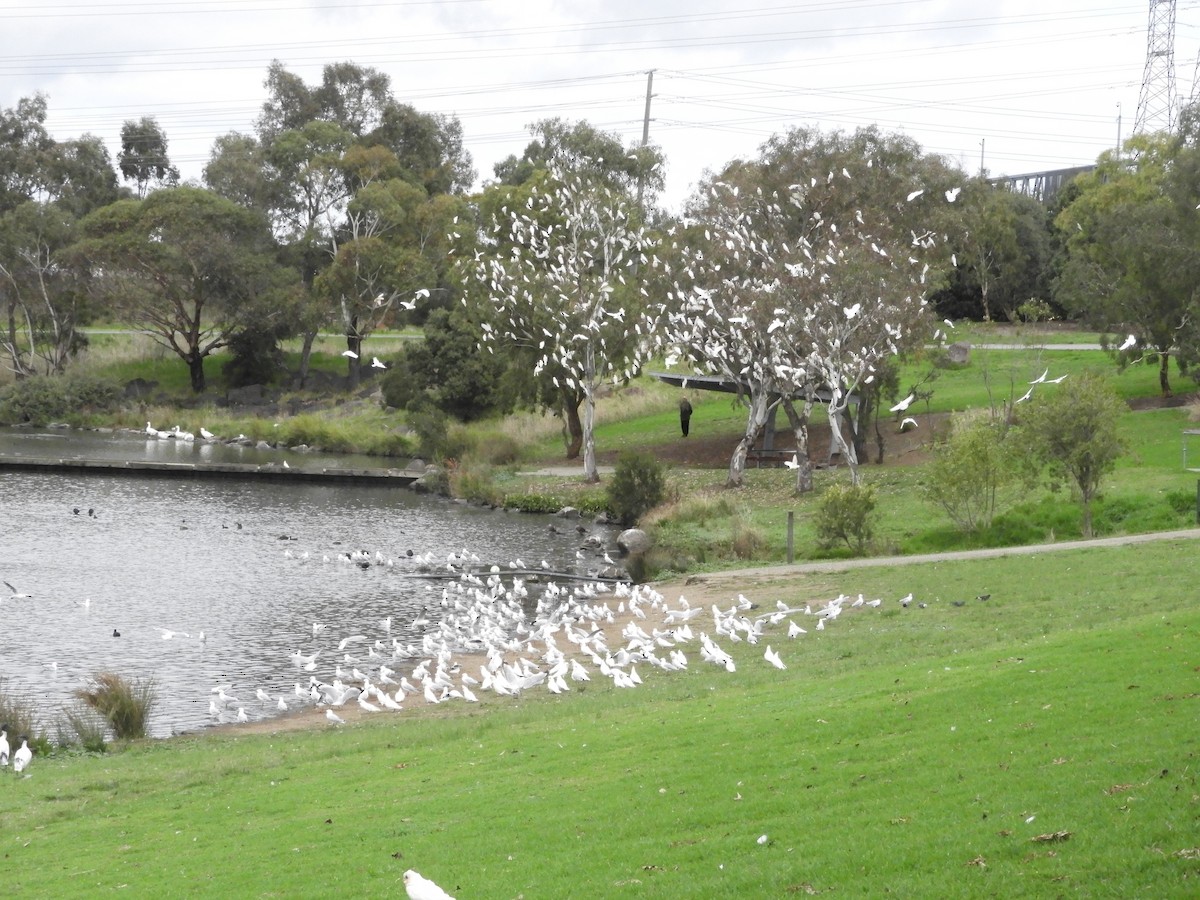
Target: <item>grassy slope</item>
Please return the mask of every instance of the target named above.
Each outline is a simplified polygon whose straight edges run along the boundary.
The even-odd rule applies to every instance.
[[[30,779],[3,778],[4,854],[10,889],[31,896],[258,896],[398,893],[403,869],[414,867],[462,898],[784,896],[809,890],[855,895],[948,896],[1194,896],[1200,886],[1200,861],[1174,855],[1200,844],[1200,791],[1197,787],[1197,627],[1189,541],[819,576],[747,590],[765,606],[860,591],[889,601],[882,610],[859,610],[794,642],[771,636],[790,668],[778,673],[761,659],[762,647],[726,644],[740,664],[732,675],[701,662],[693,648],[690,673],[647,676],[644,687],[623,692],[595,682],[561,700],[546,695],[381,719],[342,730],[260,736],[215,735],[144,744],[110,757],[35,760]],[[894,600],[911,589],[929,607],[900,610]],[[1035,834],[1071,831],[1063,843],[1032,843]]]

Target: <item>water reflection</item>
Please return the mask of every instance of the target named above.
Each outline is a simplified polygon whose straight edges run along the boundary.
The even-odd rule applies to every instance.
[[[144,433],[125,431],[106,432],[69,429],[45,429],[0,427],[0,457],[24,457],[105,460],[132,460],[165,463],[270,464],[280,465],[286,460],[291,467],[330,468],[403,468],[407,460],[354,454],[331,454],[293,451],[282,449],[261,450],[240,444],[210,443],[198,439],[192,442],[173,439],[147,438]]]
[[[417,577],[420,555],[431,554],[436,569],[444,569],[447,554],[468,548],[486,564],[547,559],[556,570],[573,570],[581,537],[573,528],[549,529],[561,519],[482,509],[423,497],[402,489],[365,486],[135,478],[24,473],[0,473],[0,576],[33,600],[0,600],[0,671],[10,692],[35,696],[51,722],[83,678],[102,670],[157,679],[163,696],[152,729],[158,735],[205,726],[211,689],[219,684],[240,697],[251,718],[275,713],[253,699],[257,687],[290,697],[294,680],[308,680],[287,658],[292,651],[323,649],[319,676],[331,678],[339,639],[353,633],[385,638],[380,620],[392,616],[392,636],[405,640],[421,636],[410,626],[423,606],[440,600],[443,583]],[[364,568],[337,559],[350,549],[382,554],[384,562]],[[160,628],[190,634],[164,641]],[[313,622],[331,626],[314,640]]]

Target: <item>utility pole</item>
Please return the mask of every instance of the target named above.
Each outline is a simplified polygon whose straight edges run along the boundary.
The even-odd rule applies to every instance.
[[[651,69],[647,73],[647,84],[643,124],[641,147],[646,148],[649,138],[649,133],[653,78],[655,70]],[[644,189],[644,181],[645,175],[642,167],[644,161],[639,160],[637,199],[638,208],[642,209]]]
[[[980,158],[980,178],[983,178],[985,174],[984,155],[985,143],[986,139],[981,139],[980,144],[981,149]]]
[[[1116,120],[1117,128],[1116,159],[1120,162],[1122,149],[1121,140],[1122,114],[1121,102],[1117,101],[1117,116]]]

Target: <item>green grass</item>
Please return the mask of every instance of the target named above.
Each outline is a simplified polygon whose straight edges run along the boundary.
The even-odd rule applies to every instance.
[[[336,731],[256,736],[225,734],[143,743],[104,757],[35,759],[30,779],[5,779],[5,858],[11,890],[31,896],[297,896],[398,894],[403,870],[414,867],[459,897],[779,897],[809,893],[908,897],[1195,896],[1200,879],[1198,839],[1196,631],[1200,624],[1190,566],[1194,542],[879,569],[735,586],[767,606],[859,592],[888,601],[884,609],[849,612],[827,629],[793,641],[770,637],[790,668],[779,673],[761,660],[762,647],[724,643],[740,663],[735,675],[702,663],[693,648],[687,673],[643,673],[647,684],[626,692],[595,682],[561,700],[542,695],[381,719]],[[895,599],[910,590],[928,607],[899,609]],[[1069,839],[1042,843],[1032,837],[1062,831]]]

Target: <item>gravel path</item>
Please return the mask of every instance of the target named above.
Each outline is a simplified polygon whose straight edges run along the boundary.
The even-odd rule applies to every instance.
[[[790,576],[810,573],[839,572],[875,566],[900,566],[943,561],[1012,556],[1032,556],[1045,553],[1100,547],[1120,546],[1166,540],[1200,540],[1200,528],[1180,530],[1031,545],[991,548],[940,553],[821,561],[739,569],[699,574],[688,578],[687,583],[709,583],[757,578],[786,578]]]

